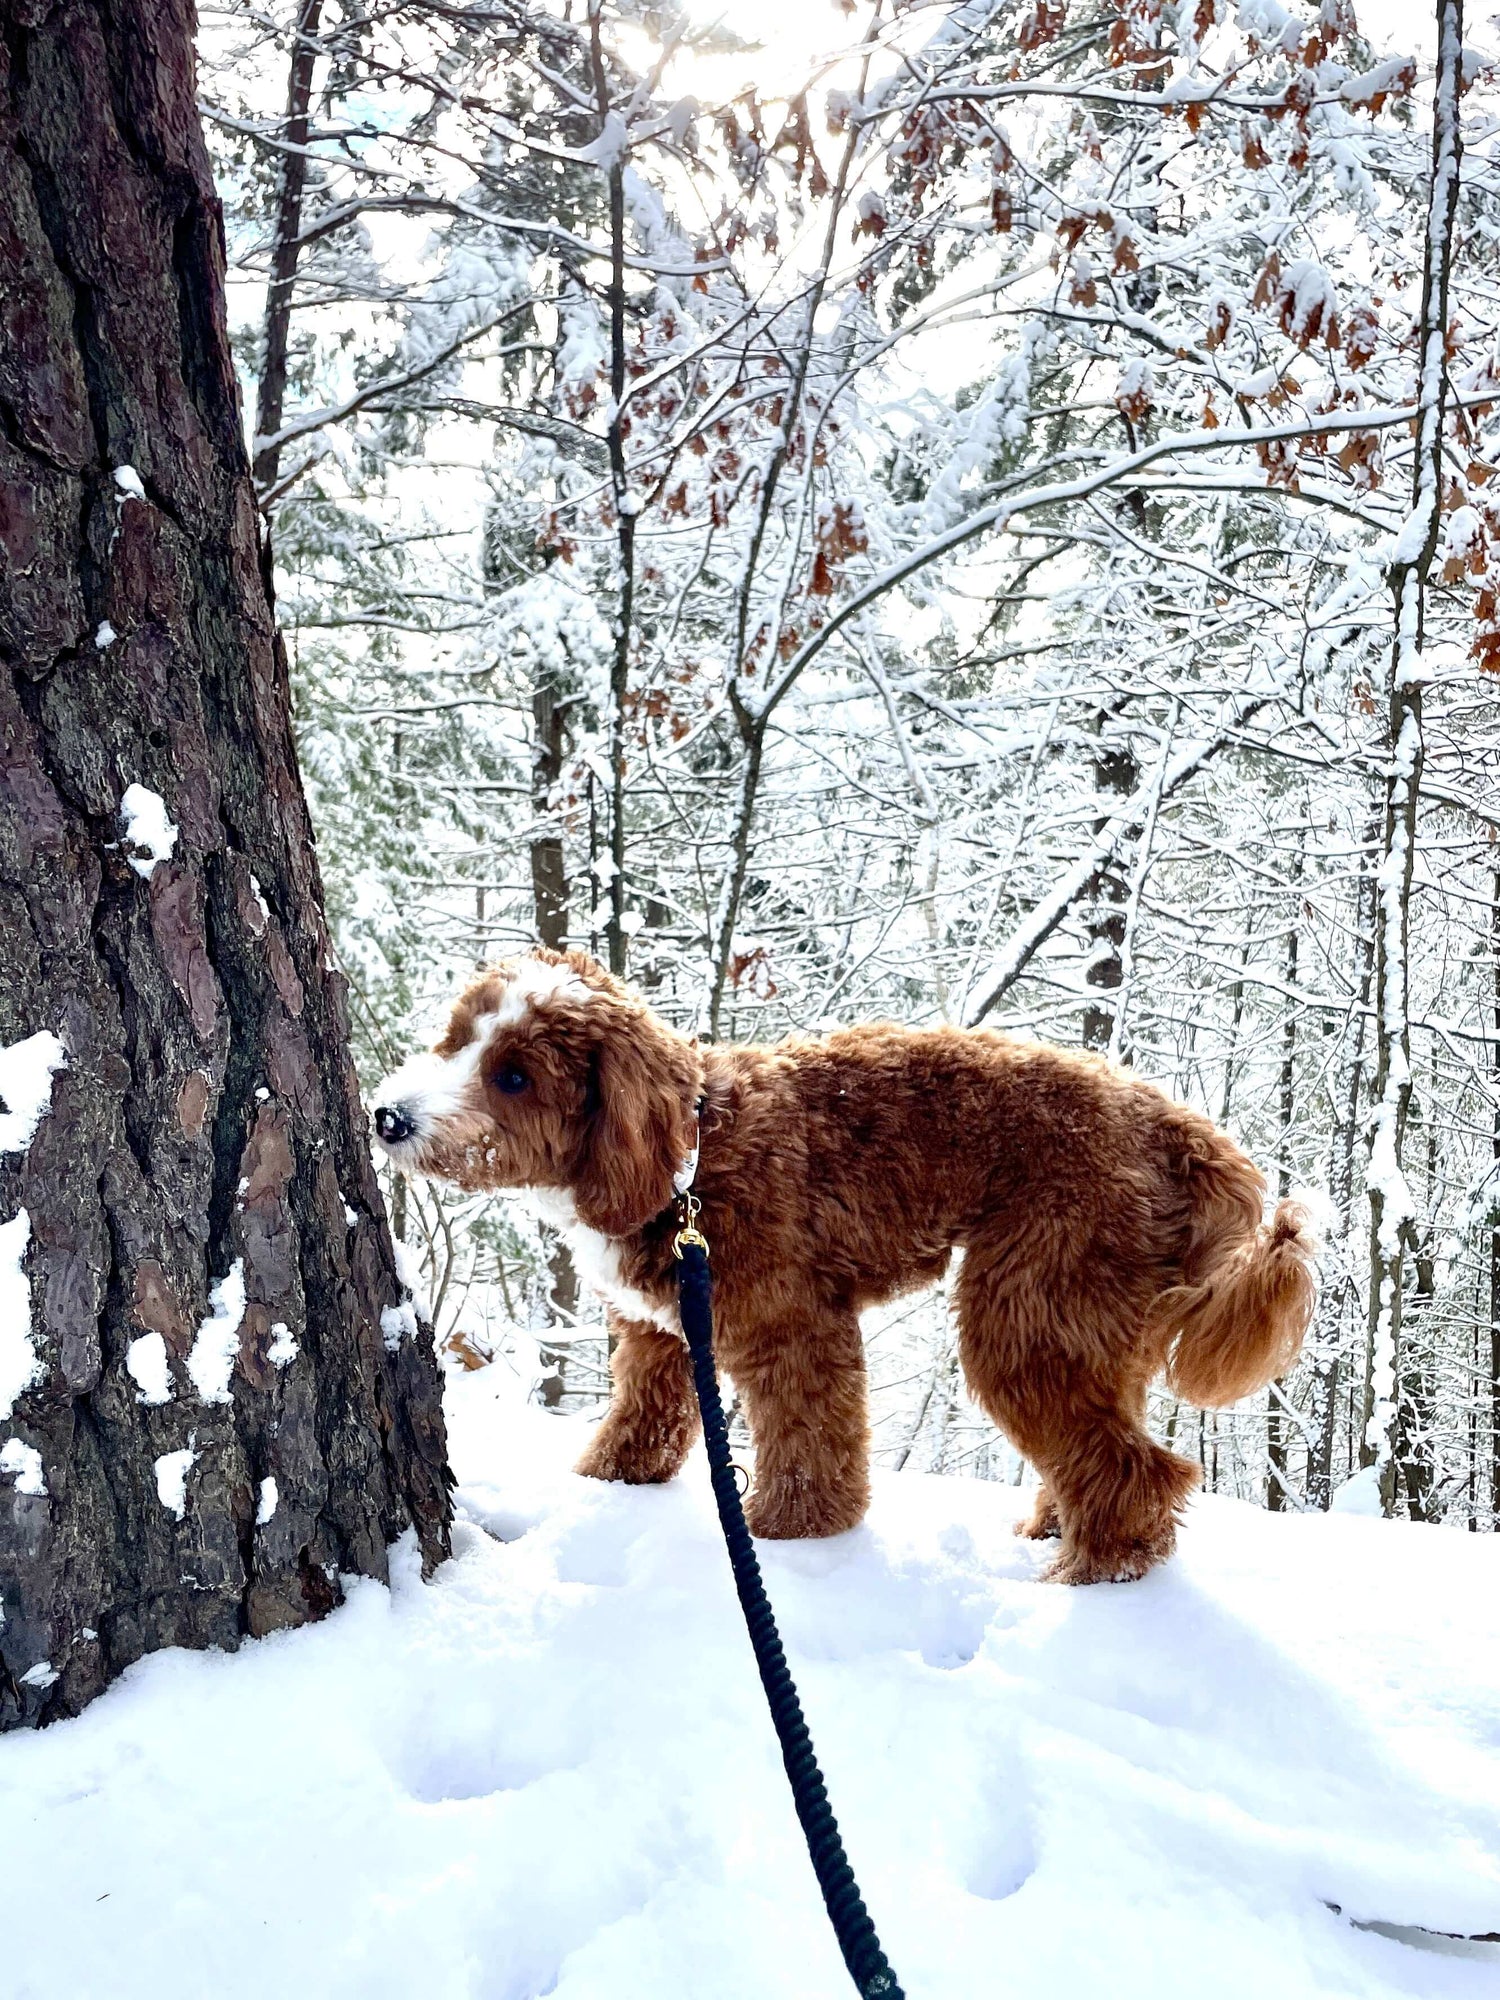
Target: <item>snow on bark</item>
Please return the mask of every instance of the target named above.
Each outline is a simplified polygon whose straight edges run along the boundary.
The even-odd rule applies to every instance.
[[[201,1323],[186,1364],[189,1375],[202,1400],[211,1403],[231,1402],[230,1381],[240,1348],[240,1331],[246,1308],[244,1260],[238,1258],[224,1278],[214,1284],[210,1293],[210,1315]]]
[[[57,1036],[45,1030],[0,1050],[0,1153],[23,1153],[28,1149],[51,1102],[54,1075],[67,1065],[67,1053]]]
[[[139,783],[131,783],[122,795],[120,809],[123,845],[129,850],[129,865],[138,875],[149,880],[158,864],[171,858],[178,839],[178,829],[171,819],[161,796]]]
[[[163,1335],[154,1331],[131,1340],[126,1355],[127,1370],[137,1385],[137,1402],[151,1406],[159,1406],[172,1400],[172,1388],[168,1352]]]
[[[190,1434],[188,1445],[157,1457],[154,1462],[157,1495],[161,1506],[178,1521],[184,1520],[186,1509],[186,1485],[189,1473],[201,1454],[194,1448],[194,1435]]]
[[[10,1437],[0,1448],[0,1474],[13,1479],[15,1492],[25,1497],[46,1497],[47,1491],[41,1454],[37,1448],[16,1437]]]
[[[45,1379],[45,1367],[33,1340],[31,1291],[23,1260],[31,1237],[30,1214],[23,1208],[9,1221],[0,1225],[0,1421],[9,1417],[19,1396]]]

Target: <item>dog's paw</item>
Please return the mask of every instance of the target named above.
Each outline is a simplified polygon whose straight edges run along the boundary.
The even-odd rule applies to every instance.
[[[1043,1572],[1042,1581],[1070,1585],[1137,1581],[1174,1552],[1175,1536],[1169,1536],[1108,1549],[1064,1549]]]
[[[787,1486],[755,1486],[743,1509],[750,1533],[758,1539],[785,1540],[829,1537],[847,1532],[862,1522],[868,1504],[866,1496],[821,1493],[801,1483]]]
[[[662,1483],[672,1478],[680,1467],[683,1453],[664,1445],[656,1445],[636,1439],[611,1437],[601,1429],[575,1464],[575,1472],[581,1476],[608,1482],[635,1484]]]
[[[1044,1489],[1039,1495],[1030,1514],[1015,1524],[1014,1532],[1019,1538],[1034,1539],[1048,1539],[1057,1537],[1062,1533],[1060,1517],[1056,1505]]]

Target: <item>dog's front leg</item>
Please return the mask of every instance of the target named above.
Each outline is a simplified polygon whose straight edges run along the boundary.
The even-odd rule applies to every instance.
[[[736,1357],[730,1368],[743,1399],[755,1447],[755,1478],[744,1512],[752,1534],[770,1540],[837,1535],[859,1525],[869,1505],[869,1435],[864,1354],[856,1315],[829,1312],[795,1330],[762,1338],[749,1357]]]
[[[688,1351],[682,1339],[644,1323],[625,1321],[610,1313],[610,1328],[617,1338],[612,1360],[613,1395],[610,1408],[575,1469],[584,1476],[636,1484],[665,1482],[678,1472],[698,1432],[699,1421]]]

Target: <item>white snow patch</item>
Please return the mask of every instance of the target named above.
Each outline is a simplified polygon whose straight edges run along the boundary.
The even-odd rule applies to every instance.
[[[1355,1473],[1335,1489],[1330,1500],[1330,1508],[1333,1512],[1381,1519],[1383,1513],[1379,1491],[1379,1471],[1377,1466],[1371,1465]]]
[[[295,1359],[300,1350],[298,1343],[284,1322],[274,1322],[271,1328],[272,1341],[267,1351],[267,1357],[277,1368],[284,1367]]]
[[[1413,78],[1415,66],[1410,56],[1396,56],[1386,60],[1367,72],[1344,80],[1339,87],[1340,95],[1345,102],[1353,104],[1366,103],[1378,95],[1387,96],[1407,90]]]
[[[124,464],[113,469],[113,482],[121,499],[132,498],[146,501],[147,495],[142,480],[134,467],[128,464]]]
[[[274,1517],[279,1501],[279,1491],[277,1482],[274,1476],[267,1476],[260,1481],[256,1519],[256,1526],[264,1526]]]
[[[403,1340],[416,1338],[418,1334],[418,1321],[414,1307],[410,1300],[405,1300],[395,1305],[382,1308],[380,1322],[383,1343],[387,1352],[394,1353],[399,1350]]]
[[[848,1988],[798,1831],[730,1577],[700,1450],[670,1486],[633,1489],[579,1480],[567,1470],[589,1427],[523,1406],[524,1387],[495,1366],[448,1383],[449,1446],[461,1481],[455,1557],[424,1587],[410,1540],[392,1552],[392,1589],[358,1580],[328,1620],[220,1655],[172,1650],[147,1656],[75,1722],[7,1739],[0,1775],[6,1991],[144,2000],[246,2000],[267,1993],[403,2000],[416,1993],[609,2000],[824,2000]],[[1160,1995],[1164,1967],[1199,1966],[1212,2000],[1492,2000],[1500,1948],[1371,1934],[1368,1922],[1469,1933],[1495,1930],[1500,1887],[1500,1542],[1438,1527],[1262,1512],[1219,1499],[1189,1506],[1179,1557],[1140,1584],[1069,1591],[1038,1581],[1049,1551],[1009,1533],[1029,1495],[988,1482],[883,1474],[865,1527],[827,1542],[761,1545],[761,1560],[852,1862],[893,1964],[914,2000]],[[306,1898],[307,1855],[319,1856],[318,1897]]]
[[[1310,259],[1297,259],[1288,265],[1281,280],[1281,292],[1289,298],[1288,331],[1291,337],[1300,341],[1309,335],[1309,329],[1319,327],[1325,333],[1337,313],[1338,302],[1335,288],[1323,267]]]
[[[68,1063],[67,1052],[58,1037],[45,1029],[17,1043],[0,1049],[0,1154],[27,1151],[43,1116],[50,1107],[53,1076]]]
[[[14,1489],[18,1494],[34,1497],[44,1497],[47,1493],[40,1451],[17,1437],[10,1437],[0,1449],[0,1475],[11,1475],[14,1480]]]
[[[1141,358],[1134,358],[1121,369],[1115,400],[1120,407],[1143,400],[1147,404],[1154,402],[1156,386],[1154,372],[1147,361]]]
[[[1407,516],[1399,533],[1392,544],[1390,559],[1393,565],[1415,564],[1420,558],[1432,516],[1432,504],[1430,496],[1423,495]]]
[[[194,1440],[191,1434],[188,1446],[160,1456],[153,1462],[159,1501],[179,1522],[184,1518],[186,1503],[186,1483],[189,1472],[199,1455],[193,1447]]]
[[[624,157],[628,146],[628,133],[624,119],[618,111],[610,110],[605,118],[601,131],[594,140],[579,148],[576,157],[581,161],[608,170],[617,167]]]
[[[123,793],[120,805],[123,844],[136,851],[128,856],[130,866],[142,878],[148,879],[161,861],[171,858],[178,836],[178,829],[169,816],[164,802],[158,794],[139,784],[133,782]]]
[[[210,1316],[202,1322],[185,1366],[202,1400],[212,1403],[231,1402],[230,1380],[239,1351],[239,1332],[246,1305],[243,1259],[237,1259],[223,1279],[214,1284],[210,1292]]]
[[[102,620],[97,628],[94,637],[95,647],[100,650],[105,650],[116,641],[118,635],[115,629],[108,620]]]
[[[19,1676],[20,1683],[43,1691],[55,1684],[61,1676],[53,1667],[48,1659],[36,1663]]]
[[[151,1332],[132,1340],[127,1350],[126,1368],[137,1385],[137,1403],[161,1406],[172,1399],[172,1388],[168,1352],[164,1338],[159,1332]]]
[[[9,1417],[18,1397],[44,1379],[45,1370],[31,1333],[31,1292],[23,1261],[30,1238],[29,1212],[23,1207],[10,1221],[0,1226],[0,1421]]]
[[[432,1316],[430,1297],[423,1277],[421,1264],[405,1243],[397,1239],[393,1241],[394,1258],[397,1275],[419,1316],[430,1320]]]
[[[1449,559],[1464,561],[1477,550],[1482,550],[1484,542],[1484,523],[1478,511],[1471,506],[1463,505],[1454,510],[1446,522],[1443,554]]]

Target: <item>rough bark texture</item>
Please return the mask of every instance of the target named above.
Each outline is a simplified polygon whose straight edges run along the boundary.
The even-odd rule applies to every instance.
[[[565,760],[567,719],[571,703],[551,679],[541,679],[532,693],[534,736],[532,771],[532,802],[538,825],[547,829],[532,840],[530,854],[537,937],[552,950],[566,949],[570,915],[570,891],[556,795]],[[551,1279],[549,1305],[552,1317],[571,1325],[579,1308],[579,1280],[568,1246],[559,1238],[548,1261]],[[541,1350],[541,1400],[546,1407],[559,1408],[566,1390],[567,1350],[545,1345]]]
[[[440,1390],[429,1341],[381,1315],[403,1297],[368,1150],[292,739],[286,661],[275,633],[225,326],[222,229],[195,107],[190,0],[0,0],[0,1047],[49,1030],[68,1052],[30,1147],[0,1156],[0,1222],[28,1216],[23,1264],[39,1378],[0,1422],[0,1442],[40,1452],[44,1480],[0,1471],[0,1727],[70,1715],[147,1649],[220,1645],[320,1616],[338,1600],[340,1571],[385,1576],[387,1543],[414,1523],[429,1565],[447,1551],[448,1513]],[[246,1291],[225,1401],[187,1370],[214,1283]],[[178,830],[174,851],[143,875],[122,843],[121,796],[135,782],[159,794]],[[147,1401],[126,1363],[133,1342],[164,1343],[169,1394]],[[190,1450],[180,1520],[157,1462]]]
[[[1126,933],[1129,886],[1117,858],[1099,870],[1082,927],[1088,947],[1084,976],[1087,986],[1111,997],[1084,1007],[1081,1034],[1084,1047],[1104,1051],[1110,1047],[1124,970],[1123,949]],[[1128,798],[1139,785],[1140,773],[1137,759],[1127,747],[1102,747],[1094,761],[1095,789],[1104,797]],[[1107,815],[1094,822],[1096,835],[1107,825]],[[1097,722],[1102,732],[1107,718],[1101,714]]]
[[[260,373],[256,419],[257,450],[252,469],[262,495],[275,486],[280,467],[280,447],[273,442],[283,423],[293,296],[299,258],[303,200],[307,171],[309,115],[322,0],[302,0],[294,32],[289,76],[285,141],[264,326],[264,346]]]

